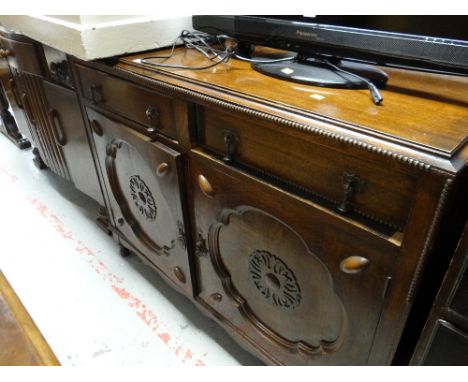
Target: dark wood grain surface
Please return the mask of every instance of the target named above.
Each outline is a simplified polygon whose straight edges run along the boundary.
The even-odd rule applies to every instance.
[[[323,88],[288,82],[263,75],[251,69],[248,63],[234,59],[208,70],[179,70],[163,68],[154,68],[138,63],[138,59],[149,55],[147,53],[124,57],[118,67],[144,76],[158,78],[157,72],[169,72],[177,79],[182,79],[225,91],[228,97],[229,93],[238,92],[257,101],[289,109],[299,110],[303,113],[317,114],[338,121],[342,121],[360,128],[386,136],[390,139],[395,138],[417,146],[421,149],[432,150],[441,156],[453,156],[466,142],[468,134],[468,78],[444,75],[439,75],[389,68],[384,68],[390,77],[386,89],[381,91],[384,98],[382,106],[376,106],[371,102],[368,90],[348,90]],[[177,49],[172,59],[152,61],[172,64],[200,66],[206,63],[197,52],[189,49]],[[153,55],[165,55],[167,51],[157,51]]]

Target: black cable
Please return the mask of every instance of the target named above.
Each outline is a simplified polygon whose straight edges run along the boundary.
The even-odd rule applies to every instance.
[[[160,67],[178,69],[199,70],[203,70],[211,68],[228,61],[230,57],[234,56],[234,52],[230,47],[226,47],[221,39],[226,39],[230,37],[223,35],[216,36],[217,41],[225,50],[218,50],[213,48],[207,41],[212,37],[203,33],[191,32],[184,29],[178,37],[177,37],[172,45],[171,51],[168,55],[156,56],[149,56],[141,58],[140,62],[146,65]],[[212,64],[197,67],[191,66],[150,62],[147,60],[154,59],[168,59],[172,57],[174,53],[176,44],[180,40],[187,49],[195,49],[210,60],[219,59]]]
[[[329,61],[325,59],[322,62],[336,70],[336,71],[340,72],[356,77],[367,85],[370,91],[371,96],[372,100],[376,105],[380,105],[383,100],[383,98],[380,93],[378,89],[372,82],[365,78],[361,76],[343,69],[338,66],[333,64]]]
[[[221,50],[214,49],[207,41],[212,36],[199,32],[190,32],[184,29],[173,43],[169,54],[158,56],[149,56],[141,58],[140,62],[144,64],[157,67],[161,67],[177,69],[202,70],[211,68],[229,60],[231,56],[243,61],[263,63],[273,63],[294,60],[295,57],[291,57],[276,59],[261,59],[244,57],[236,53],[238,41],[227,35],[220,35],[214,36],[218,43],[223,49]],[[182,42],[187,49],[195,49],[202,54],[209,60],[220,59],[216,63],[198,67],[181,65],[150,62],[147,60],[162,59],[168,59],[172,57],[178,41]]]
[[[234,57],[243,61],[258,63],[270,63],[283,62],[295,60],[297,56],[275,59],[266,59],[250,58],[244,57],[236,53],[237,49],[238,41],[225,34],[214,36],[209,35],[202,32],[191,32],[187,30],[183,30],[179,36],[175,39],[169,54],[160,56],[148,56],[140,59],[140,63],[151,66],[158,67],[187,70],[202,70],[209,69],[226,62],[232,57]],[[209,65],[201,66],[191,66],[150,62],[147,60],[154,59],[169,59],[174,55],[175,47],[178,41],[182,42],[187,49],[195,49],[211,61],[217,59],[219,60]],[[318,62],[327,65],[337,71],[354,77],[365,83],[369,88],[372,100],[377,106],[384,100],[377,87],[369,80],[361,76],[343,69],[326,59],[314,59]],[[211,43],[213,37],[222,48],[221,50],[214,48]]]
[[[258,63],[274,63],[278,62],[291,61],[296,59],[296,56],[289,57],[277,59],[265,59],[249,58],[241,56],[237,54],[234,54],[234,57],[243,61]]]

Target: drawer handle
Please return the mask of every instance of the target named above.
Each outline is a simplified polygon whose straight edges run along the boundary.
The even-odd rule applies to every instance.
[[[91,100],[93,105],[96,105],[102,102],[103,100],[102,90],[102,86],[93,84],[93,85],[90,86]]]
[[[363,270],[368,266],[370,262],[367,258],[359,256],[351,256],[341,261],[340,266],[340,270],[345,273],[350,274],[355,274],[359,273]]]
[[[22,101],[23,106],[24,104],[24,109],[26,113],[26,115],[30,122],[34,125],[36,125],[36,122],[32,115],[28,98],[26,93],[22,93],[21,97]]]
[[[160,115],[156,107],[149,105],[146,110],[145,112],[148,122],[147,132],[154,133],[159,126],[159,117]]]
[[[9,83],[14,99],[16,103],[19,108],[23,109],[23,105],[21,101],[20,101],[17,93],[17,89],[15,80],[12,77],[9,81]]]
[[[156,172],[156,173],[158,177],[162,177],[165,176],[168,172],[170,167],[168,163],[164,162],[157,167]]]
[[[200,174],[198,177],[198,184],[201,190],[205,196],[209,197],[213,197],[215,193],[214,194],[214,190],[212,186],[205,176],[204,176]]]
[[[59,115],[56,110],[51,108],[48,111],[49,116],[51,120],[54,140],[56,141],[57,145],[62,146],[62,147],[66,145],[67,141],[62,125]]]
[[[93,119],[91,122],[91,128],[96,135],[101,136],[103,135],[103,131],[102,127],[99,123],[99,122]]]
[[[201,230],[198,230],[196,238],[195,249],[195,254],[199,257],[203,257],[208,255],[208,247],[205,239]]]
[[[229,163],[233,161],[236,152],[237,146],[239,140],[236,134],[230,131],[225,131],[224,134],[223,141],[224,139],[225,151],[225,155],[222,160],[226,163]]]
[[[70,75],[68,66],[68,62],[65,60],[63,60],[59,62],[51,62],[49,66],[51,74],[56,77],[58,81],[63,82],[69,84],[71,83]]]
[[[10,56],[13,56],[13,52],[7,49],[0,49],[0,58],[6,58]]]
[[[356,193],[365,190],[366,186],[366,181],[354,174],[344,172],[343,177],[343,198],[342,202],[338,205],[338,210],[343,213],[348,213],[351,209],[351,200]]]

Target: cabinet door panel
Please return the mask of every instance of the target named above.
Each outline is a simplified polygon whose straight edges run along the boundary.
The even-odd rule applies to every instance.
[[[48,114],[51,121],[52,131],[55,142],[62,149],[71,179],[77,188],[97,201],[102,205],[104,204],[102,194],[100,187],[83,121],[76,93],[73,91],[46,81],[44,81],[44,90],[49,107]]]
[[[88,108],[87,112],[94,134],[101,170],[104,176],[114,224],[120,235],[167,277],[188,294],[192,294],[189,263],[185,240],[185,231],[180,192],[179,177],[180,154],[158,142],[151,142],[148,137],[144,136],[124,125],[113,121]]]
[[[193,197],[196,225],[196,254],[198,298],[201,303],[219,317],[224,326],[253,347],[271,363],[300,364],[366,364],[393,270],[393,261],[398,249],[386,240],[377,238],[341,221],[334,215],[203,156],[192,153],[190,167],[192,175]]]

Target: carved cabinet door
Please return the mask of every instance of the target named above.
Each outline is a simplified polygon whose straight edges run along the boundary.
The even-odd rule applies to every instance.
[[[91,109],[86,109],[93,134],[101,170],[109,201],[111,216],[120,238],[124,239],[126,246],[145,258],[164,276],[175,284],[187,294],[192,294],[190,271],[185,239],[185,231],[181,199],[181,191],[179,179],[180,154],[159,142],[154,142],[123,124],[109,119]]]
[[[332,212],[224,165],[201,153],[191,152],[190,167],[194,216],[194,236],[197,276],[196,299],[243,345],[271,364],[322,365],[349,365],[366,364],[386,297],[397,251],[393,244]]]

